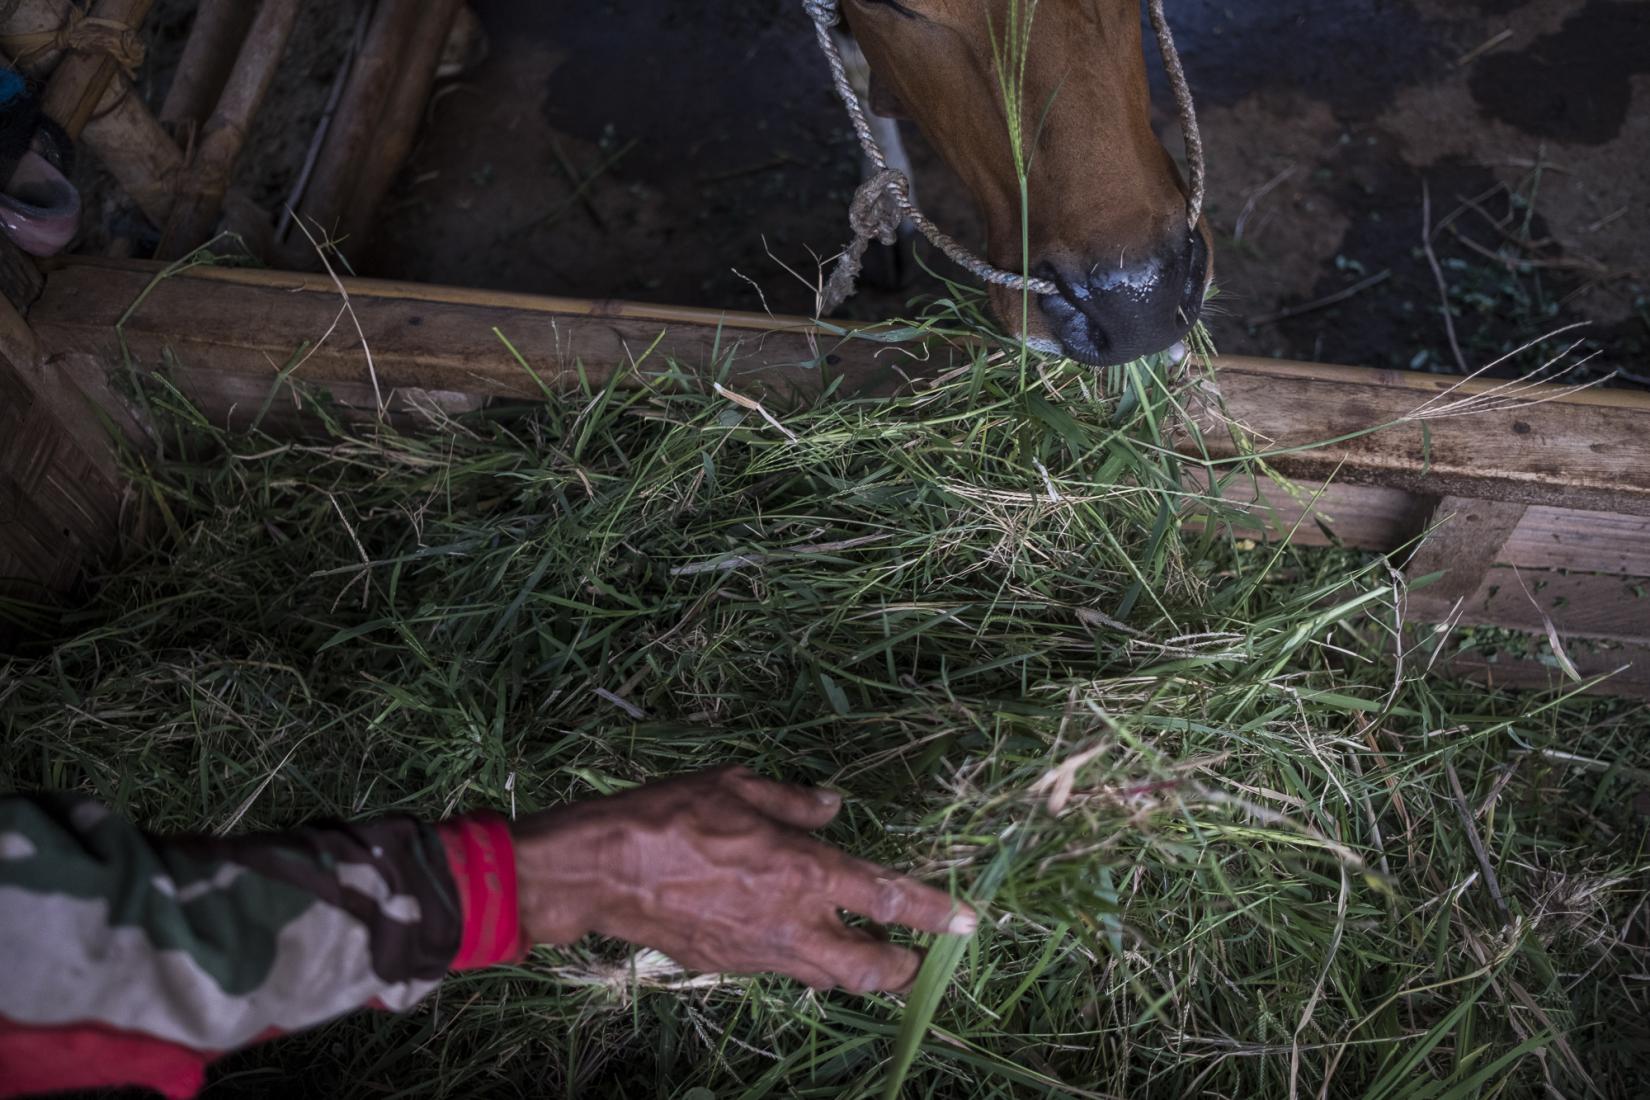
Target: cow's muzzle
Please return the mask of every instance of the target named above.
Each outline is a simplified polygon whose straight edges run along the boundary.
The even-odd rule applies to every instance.
[[[1126,257],[1095,261],[1086,269],[1074,263],[1046,264],[1035,273],[1054,282],[1059,292],[1041,296],[1038,303],[1064,353],[1075,360],[1099,366],[1119,364],[1168,349],[1186,336],[1201,314],[1209,273],[1209,249],[1201,231],[1194,230],[1145,258],[1129,264]]]

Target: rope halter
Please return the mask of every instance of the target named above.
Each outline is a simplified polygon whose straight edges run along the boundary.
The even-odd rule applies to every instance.
[[[820,314],[829,314],[853,293],[864,255],[872,239],[893,246],[901,220],[908,220],[942,253],[983,282],[1012,290],[1043,295],[1058,292],[1053,282],[998,268],[942,231],[910,199],[909,182],[902,172],[891,168],[868,123],[861,102],[851,86],[842,54],[829,30],[841,21],[840,0],[801,0],[814,25],[817,42],[831,72],[832,81],[863,150],[876,170],[856,191],[849,213],[853,235],[821,293]],[[1191,176],[1187,223],[1194,230],[1200,218],[1205,194],[1204,155],[1191,94],[1163,9],[1163,0],[1147,0],[1150,18],[1178,108]]]

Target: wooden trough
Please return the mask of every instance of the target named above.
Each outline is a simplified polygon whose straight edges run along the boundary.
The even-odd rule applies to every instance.
[[[967,351],[945,343],[899,344],[797,318],[519,295],[281,271],[197,267],[170,274],[162,263],[77,257],[35,264],[0,243],[0,600],[48,602],[72,591],[87,567],[119,555],[123,490],[112,439],[144,437],[141,415],[125,405],[108,378],[126,362],[168,364],[169,376],[210,415],[223,421],[263,411],[266,430],[300,430],[290,393],[280,392],[288,372],[368,416],[434,403],[454,412],[660,369],[667,363],[720,378],[731,388],[781,405],[808,400],[832,385],[838,395],[886,396],[941,371]],[[1584,677],[1614,673],[1604,690],[1650,696],[1650,393],[1533,387],[1509,399],[1490,383],[1362,368],[1227,358],[1213,362],[1202,435],[1208,453],[1183,440],[1192,488],[1218,483],[1228,507],[1213,519],[1240,537],[1391,551],[1416,545],[1405,566],[1412,579],[1432,578],[1408,598],[1411,617],[1427,622],[1504,627],[1557,639]],[[268,0],[255,20],[223,12],[200,26],[240,58],[214,78],[223,97],[210,117],[196,79],[180,112],[210,130],[214,116],[244,123],[267,84],[269,43],[285,39],[279,0]],[[343,83],[342,101],[404,129],[427,93],[435,59],[412,6],[381,0],[378,17],[404,21],[372,28],[363,40],[417,43],[421,65],[398,80],[371,62]],[[175,179],[190,182],[185,206],[155,201],[152,180],[129,183],[152,197],[144,207],[179,256],[201,242],[235,150],[203,132],[190,165],[178,159]],[[1456,669],[1508,686],[1545,688],[1562,682],[1553,663],[1467,654]],[[305,200],[363,226],[389,178],[380,170],[342,196],[335,188]],[[358,141],[358,117],[334,119],[335,141]],[[1279,477],[1257,478],[1237,439]],[[498,335],[503,334],[535,371],[527,372]]]

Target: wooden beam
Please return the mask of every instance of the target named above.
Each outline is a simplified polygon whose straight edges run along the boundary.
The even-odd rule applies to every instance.
[[[1267,541],[1285,539],[1302,546],[1342,545],[1350,548],[1393,552],[1408,546],[1423,533],[1433,509],[1433,498],[1381,486],[1301,480],[1284,486],[1251,477],[1227,480],[1221,485],[1217,521],[1235,536]],[[1502,548],[1502,561],[1523,567],[1642,576],[1650,575],[1650,517],[1578,509],[1530,505]],[[1209,495],[1208,480],[1200,470],[1188,470],[1187,485],[1203,497]]]
[[[1408,372],[1223,357],[1215,365],[1215,385],[1225,410],[1207,410],[1201,426],[1212,458],[1225,460],[1239,453],[1220,417],[1236,422],[1276,469],[1294,478],[1372,484],[1429,496],[1453,496],[1650,516],[1650,392],[1596,389],[1574,392],[1550,386],[1529,390],[1521,404],[1472,412],[1460,411],[1460,401],[1487,393],[1496,383]]]
[[[46,287],[30,318],[53,351],[80,351],[118,362],[117,322],[143,296],[123,330],[135,359],[153,365],[168,351],[207,387],[193,396],[213,406],[212,375],[245,379],[255,392],[269,393],[283,367],[302,359],[292,376],[302,382],[373,393],[387,401],[398,390],[462,393],[476,398],[541,399],[546,387],[564,392],[580,384],[605,385],[612,377],[662,379],[673,372],[722,381],[731,388],[785,406],[839,386],[842,393],[881,397],[906,387],[910,375],[935,372],[963,360],[955,349],[884,343],[868,336],[874,326],[835,336],[804,320],[753,314],[554,298],[354,279],[337,283],[322,274],[203,267],[163,279],[158,264],[62,257],[48,264]]]
[[[1183,472],[1183,483],[1198,496],[1188,504],[1188,523],[1214,522],[1235,538],[1274,541],[1286,540],[1301,546],[1339,545],[1351,548],[1392,552],[1406,545],[1423,533],[1432,501],[1401,489],[1341,482],[1297,481],[1281,485],[1249,473],[1212,482],[1206,470],[1193,466]]]
[[[381,392],[402,387],[517,399],[613,375],[660,375],[671,362],[702,373],[732,364],[729,384],[759,391],[777,402],[806,400],[833,384],[842,395],[885,396],[963,361],[968,349],[934,339],[923,345],[884,343],[855,328],[835,335],[804,319],[523,295],[268,271],[199,269],[157,282],[126,328],[135,353],[152,362],[169,346],[194,368],[272,379],[296,349],[334,330],[296,375],[317,383],[376,382]],[[1641,516],[1650,515],[1650,394],[1613,390],[1537,389],[1515,408],[1416,421],[1410,414],[1454,385],[1453,399],[1484,393],[1490,386],[1429,375],[1226,357],[1215,363],[1212,378],[1230,420],[1246,428],[1274,467],[1293,477],[1325,479],[1428,496],[1453,496]],[[113,345],[112,325],[160,273],[154,265],[72,260],[54,261],[35,317],[47,342],[106,354]],[[1216,463],[1238,452],[1224,429],[1205,425],[1204,438]],[[1385,424],[1392,427],[1298,453],[1293,450]],[[534,374],[519,363],[494,328],[519,348]],[[352,311],[337,327],[343,287]],[[372,353],[372,372],[361,347],[357,323]]]
[[[1561,637],[1650,642],[1650,577],[1615,576],[1538,570],[1499,565],[1488,569],[1474,589],[1461,600],[1461,623],[1497,627],[1544,635],[1548,619]]]
[[[1491,654],[1475,649],[1469,649],[1449,659],[1447,667],[1451,673],[1496,688],[1520,691],[1566,691],[1578,686],[1565,675],[1554,658],[1518,657],[1504,652]],[[1568,647],[1566,652],[1582,678],[1609,677],[1593,691],[1602,695],[1650,699],[1650,645],[1640,643],[1606,644]]]
[[[1531,506],[1504,548],[1504,561],[1523,567],[1650,577],[1650,517],[1626,515],[1543,506]]]

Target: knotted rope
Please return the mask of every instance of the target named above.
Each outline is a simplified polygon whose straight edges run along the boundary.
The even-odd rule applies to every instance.
[[[942,253],[983,282],[1023,292],[1052,295],[1058,289],[1053,282],[997,268],[938,228],[910,199],[908,179],[899,170],[891,168],[873,134],[847,74],[844,59],[829,30],[841,20],[840,0],[801,0],[813,23],[817,40],[829,68],[835,88],[865,154],[877,171],[857,189],[850,208],[850,224],[854,234],[821,293],[820,313],[830,313],[852,294],[865,252],[873,238],[887,245],[895,244],[900,220],[907,219]],[[1160,0],[1147,0],[1150,16],[1178,108],[1190,167],[1189,225],[1195,229],[1204,201],[1205,177],[1202,146],[1191,93]]]
[[[10,55],[19,69],[27,70],[31,63],[45,54],[66,50],[84,53],[104,53],[129,76],[134,74],[143,61],[144,47],[136,31],[123,22],[87,15],[79,9],[70,6],[65,24],[57,29],[21,33],[0,37],[0,48]]]
[[[898,228],[902,219],[894,189],[905,184],[904,177],[896,170],[884,167],[858,188],[850,205],[849,222],[854,235],[852,241],[839,258],[822,292],[822,313],[829,313],[854,293],[864,254],[873,239],[887,246],[896,245],[898,238]]]

